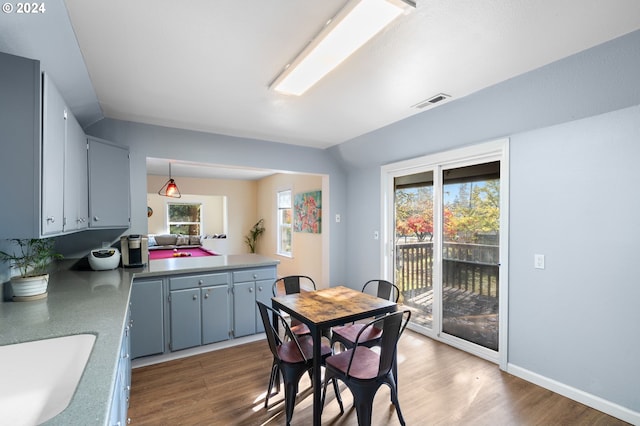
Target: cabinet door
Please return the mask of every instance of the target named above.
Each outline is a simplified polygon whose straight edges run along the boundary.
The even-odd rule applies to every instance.
[[[43,74],[43,122],[42,145],[42,208],[41,227],[42,235],[60,234],[63,230],[64,173],[64,154],[66,135],[66,120],[67,112],[64,100],[50,79],[48,75]]]
[[[40,164],[41,152],[41,130],[42,98],[41,93],[42,79],[39,61],[24,58],[0,52],[0,180],[6,183],[2,189],[2,208],[0,208],[0,239],[13,238],[38,238],[41,234],[41,168]]]
[[[121,343],[120,352],[116,373],[116,378],[112,392],[113,395],[109,413],[108,425],[124,425],[128,424],[127,412],[128,412],[131,378],[130,336],[129,317],[129,311],[127,314],[128,319],[124,331]]]
[[[163,284],[163,280],[141,281],[136,280],[133,283],[131,294],[131,315],[132,319],[131,338],[131,348],[132,358],[156,354],[164,352],[164,339],[163,316],[164,312]]]
[[[272,286],[274,279],[270,279],[266,280],[257,281],[255,285],[256,291],[256,301],[260,301],[271,308]],[[258,310],[257,305],[255,306],[256,312],[256,333],[264,332],[264,326]]]
[[[64,232],[82,230],[88,228],[88,171],[87,148],[87,140],[83,130],[73,115],[74,114],[67,114],[67,133],[65,149],[64,188],[64,224],[63,228]]]
[[[225,285],[221,286],[208,287],[201,289],[202,301],[202,344],[208,344],[229,339],[230,326],[229,287]]]
[[[88,164],[89,170],[89,202],[90,228],[128,228],[130,213],[130,192],[129,153],[128,149],[94,138],[89,138]]]
[[[255,323],[256,319],[255,299],[255,284],[252,280],[251,282],[234,283],[234,288],[233,292],[234,298],[234,336],[239,337],[256,333]]]
[[[170,300],[171,311],[170,315],[171,349],[173,351],[201,345],[201,318],[200,289],[183,290],[171,291]]]

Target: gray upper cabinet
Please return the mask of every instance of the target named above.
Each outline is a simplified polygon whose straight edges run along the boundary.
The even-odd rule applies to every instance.
[[[41,75],[40,62],[0,52],[0,145],[2,152],[0,156],[0,178],[7,183],[3,188],[3,205],[0,211],[0,238],[32,238],[40,236],[40,202],[41,186],[40,162],[41,156]]]
[[[3,207],[0,211],[0,238],[33,238],[53,236],[85,229],[88,225],[88,195],[87,142],[83,131],[50,77],[42,72],[39,61],[6,54],[0,52],[0,144],[2,151],[0,158],[0,179],[11,184],[3,188]]]
[[[89,201],[90,228],[128,228],[130,223],[130,188],[129,153],[128,149],[97,138],[89,137],[88,142]]]
[[[43,74],[43,121],[42,144],[42,210],[41,225],[42,235],[57,235],[63,231],[64,213],[64,178],[67,111],[65,102],[48,75]]]
[[[65,150],[65,175],[64,180],[65,184],[64,201],[64,217],[63,232],[79,231],[88,228],[89,224],[88,217],[89,206],[88,201],[88,175],[87,152],[87,139],[82,128],[72,114],[67,114],[67,134]]]

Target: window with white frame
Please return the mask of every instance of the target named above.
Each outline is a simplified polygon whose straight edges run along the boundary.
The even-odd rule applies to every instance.
[[[190,235],[201,235],[202,225],[202,214],[201,216],[202,207],[202,203],[167,203],[167,221],[169,229],[169,233],[173,234]]]
[[[291,190],[286,190],[277,192],[277,253],[281,255],[292,256],[292,251],[291,245],[292,241],[292,199]]]

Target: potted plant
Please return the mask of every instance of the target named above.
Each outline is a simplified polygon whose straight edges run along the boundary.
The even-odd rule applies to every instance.
[[[13,291],[14,297],[30,297],[42,295],[46,295],[49,277],[47,270],[49,265],[53,260],[62,258],[62,255],[55,253],[54,248],[54,240],[48,239],[11,239],[10,241],[17,247],[11,252],[0,251],[0,260],[11,262],[11,267],[19,271],[19,275],[14,276],[10,279]]]
[[[264,219],[261,219],[252,227],[247,236],[245,236],[245,241],[249,248],[251,253],[255,253],[256,243],[259,237],[263,234],[265,230],[264,225]]]

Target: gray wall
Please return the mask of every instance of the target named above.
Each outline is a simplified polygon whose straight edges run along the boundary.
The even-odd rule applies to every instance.
[[[330,195],[329,217],[346,210],[345,174],[326,150],[322,150],[276,143],[142,124],[108,119],[104,119],[85,130],[88,134],[109,140],[129,147],[130,151],[131,181],[131,204],[132,225],[129,233],[147,233],[147,213],[146,158],[151,157],[225,165],[273,169],[278,170],[329,175]],[[330,228],[330,283],[339,282],[346,274],[346,240],[345,224],[332,222]]]
[[[349,170],[347,181],[349,198],[347,247],[348,259],[347,282],[364,282],[379,271],[381,259],[378,244],[372,244],[372,232],[380,228],[380,165],[503,137],[510,137],[510,188],[509,365],[516,371],[541,378],[544,384],[566,388],[568,394],[606,399],[609,408],[619,408],[635,422],[640,421],[640,308],[640,288],[635,259],[640,232],[636,219],[639,208],[637,161],[640,157],[640,43],[640,31],[374,132],[329,149]],[[546,254],[546,270],[533,269],[533,253]]]

